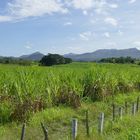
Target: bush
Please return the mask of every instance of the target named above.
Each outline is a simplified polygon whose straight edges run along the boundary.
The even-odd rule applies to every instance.
[[[140,65],[140,62],[138,62],[138,65]]]
[[[12,110],[12,104],[7,101],[4,101],[0,103],[0,123],[5,123],[10,121],[10,117]]]
[[[68,58],[64,58],[63,56],[56,54],[50,54],[46,56],[45,56],[40,60],[40,64],[44,66],[49,66],[63,64],[71,63],[72,61],[72,60]]]
[[[29,66],[32,65],[33,62],[30,60],[26,60],[17,58],[7,57],[3,57],[1,58],[0,59],[0,63],[3,64],[16,64],[25,66]]]
[[[104,58],[100,60],[100,62],[107,63],[122,63],[122,64],[126,63],[130,63],[134,64],[136,60],[136,59],[129,57],[121,57],[117,58],[113,57],[111,58]]]

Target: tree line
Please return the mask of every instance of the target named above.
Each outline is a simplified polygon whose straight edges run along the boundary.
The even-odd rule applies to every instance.
[[[16,64],[26,66],[34,65],[34,64],[42,66],[49,66],[56,65],[65,64],[72,63],[72,59],[68,58],[66,58],[58,54],[50,54],[46,55],[39,61],[25,60],[25,59],[10,57],[0,57],[0,63],[3,64]],[[122,57],[114,58],[116,57],[113,57],[109,58],[104,58],[98,61],[98,62],[103,63],[118,63],[123,64],[127,63],[132,64],[136,64],[140,65],[140,60],[134,59],[136,58],[126,57]]]
[[[34,62],[30,60],[26,60],[18,58],[8,57],[1,57],[0,59],[0,63],[3,64],[12,64],[23,65],[27,66],[28,65],[32,65]]]
[[[39,61],[35,61],[22,59],[18,58],[10,57],[1,57],[0,59],[0,63],[3,64],[15,64],[19,65],[28,66],[36,64],[43,66],[50,66],[54,65],[67,64],[72,62],[72,59],[68,58],[64,58],[63,56],[56,54],[49,54],[45,56]]]
[[[104,58],[99,61],[99,62],[106,63],[119,63],[123,64],[128,63],[134,64],[137,60],[135,58],[127,57],[121,57],[117,58],[114,57],[110,58]]]

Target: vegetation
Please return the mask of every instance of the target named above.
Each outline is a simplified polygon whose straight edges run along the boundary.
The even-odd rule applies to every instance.
[[[57,65],[70,63],[73,61],[69,58],[64,58],[63,56],[56,54],[48,54],[48,55],[43,57],[40,61],[40,64],[44,66],[48,66]]]
[[[118,115],[117,114],[116,119],[113,123],[112,120],[111,114],[112,106],[112,98],[108,98],[106,101],[98,102],[94,102],[94,103],[89,101],[83,102],[81,107],[77,109],[69,108],[71,107],[62,106],[45,109],[44,111],[35,113],[33,117],[31,117],[27,124],[27,126],[25,136],[25,140],[33,140],[31,139],[39,140],[44,138],[42,128],[41,130],[40,122],[43,121],[47,127],[48,129],[49,135],[49,139],[54,140],[60,139],[63,140],[71,140],[71,119],[74,117],[78,118],[78,136],[77,140],[109,140],[107,139],[116,140],[123,140],[121,139],[130,140],[135,140],[133,139],[139,140],[140,138],[139,132],[140,122],[140,113],[137,113],[137,115],[132,117],[131,114],[131,103],[133,103],[139,95],[139,93],[128,93],[126,94],[119,94],[115,96],[113,103],[115,103],[118,107],[123,106],[125,101],[128,101],[128,114],[124,114],[124,111],[123,114],[123,118],[124,119],[120,120]],[[11,123],[8,123],[4,125],[0,126],[0,134],[1,140],[7,140],[5,139],[13,140],[18,139],[20,138],[21,132],[22,124],[21,124],[15,122]],[[98,117],[100,112],[102,112],[102,110],[105,114],[105,118],[104,131],[103,135],[99,135],[97,131],[98,131]],[[89,112],[89,117],[90,133],[90,137],[86,137],[85,120],[85,112],[88,108]]]
[[[70,120],[73,116],[79,118],[80,122],[82,123],[85,111],[87,109],[91,110],[91,117],[93,121],[92,126],[97,120],[97,116],[100,111],[104,111],[106,115],[110,114],[111,103],[115,103],[119,105],[123,105],[125,100],[129,100],[131,104],[139,94],[140,88],[140,69],[138,65],[133,65],[127,64],[123,65],[119,64],[113,64],[79,63],[72,63],[67,65],[58,65],[50,67],[27,66],[27,67],[20,66],[14,65],[0,65],[0,125],[1,123],[0,132],[0,136],[3,140],[5,137],[7,132],[11,131],[13,135],[10,140],[17,138],[16,130],[19,131],[20,127],[17,127],[17,122],[20,124],[25,121],[29,123],[29,128],[33,128],[34,134],[40,130],[40,121],[44,121],[52,128],[50,134],[56,134],[57,135],[56,131],[60,131],[54,129],[61,124],[65,132],[65,127],[67,131],[65,136],[71,131],[66,126],[70,126]],[[116,127],[122,131],[116,132],[117,130],[109,135],[110,129],[110,123],[106,127],[106,138],[114,136],[114,140],[118,134],[120,138],[127,132],[122,130],[123,129],[123,125],[116,122]],[[132,125],[128,123],[131,119],[126,117],[124,123],[128,125],[128,132],[133,133],[131,129]],[[43,137],[40,133],[39,137],[35,139],[40,139]],[[134,123],[139,122],[137,116]],[[28,135],[28,139],[34,139],[32,137]],[[11,125],[13,125],[13,130],[11,129]],[[30,134],[30,130],[27,130],[29,134]],[[138,125],[134,127],[138,128]]]
[[[71,63],[73,64],[51,67],[47,68],[35,66],[29,67],[25,67],[11,66],[1,65],[0,70],[0,108],[1,112],[0,116],[2,117],[1,122],[3,123],[16,120],[17,121],[21,121],[28,120],[34,111],[35,112],[40,111],[46,108],[55,106],[64,105],[70,106],[76,108],[81,106],[81,101],[85,100],[98,101],[106,100],[107,96],[112,96],[112,97],[121,92],[124,93],[140,90],[140,73],[139,68],[135,65],[129,66],[131,65],[114,65],[104,64],[106,65],[87,63]]]
[[[104,58],[100,60],[100,62],[107,63],[122,63],[122,64],[126,63],[130,63],[134,64],[136,60],[136,59],[129,57],[121,57],[117,58],[113,57],[114,58]]]
[[[1,57],[0,59],[0,63],[3,64],[16,64],[20,65],[27,66],[34,64],[35,64],[35,62],[28,60],[21,59],[17,58],[7,57]]]

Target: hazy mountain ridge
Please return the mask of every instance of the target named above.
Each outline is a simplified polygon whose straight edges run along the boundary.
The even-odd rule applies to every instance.
[[[36,61],[41,60],[41,58],[45,55],[39,52],[35,52],[35,53],[27,55],[23,55],[19,57],[19,58],[27,60],[32,60]]]
[[[99,60],[103,58],[119,57],[124,57],[131,56],[129,57],[140,59],[140,50],[139,50],[136,48],[131,48],[127,49],[120,49],[122,50],[116,49],[100,49],[93,52],[85,53],[81,54],[77,54],[73,53],[65,54],[64,57],[69,58],[70,58],[75,61],[94,61]],[[33,60],[37,61],[41,60],[41,59],[44,55],[45,54],[38,52],[33,53],[28,55],[23,55],[19,57],[14,57],[12,58],[17,58],[27,60]],[[0,56],[1,59],[3,57],[1,56]]]
[[[64,56],[72,59],[76,61],[92,61],[99,60],[103,58],[119,57],[124,57],[131,56],[129,57],[140,59],[140,50],[139,50],[136,48],[132,48],[128,49],[124,49],[120,50],[116,49],[101,49],[94,52],[81,54],[67,55],[69,54],[64,55]]]

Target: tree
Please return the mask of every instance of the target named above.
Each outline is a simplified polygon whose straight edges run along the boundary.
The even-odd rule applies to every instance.
[[[134,64],[136,60],[137,59],[132,58],[128,56],[129,57],[125,57],[113,58],[115,57],[109,58],[104,58],[99,61],[99,62],[108,63],[122,63],[122,64],[126,63],[130,63]]]
[[[70,63],[72,63],[72,59],[68,58],[65,58],[65,64]]]
[[[40,60],[40,64],[44,66],[49,66],[63,64],[71,63],[72,61],[72,60],[68,58],[64,58],[64,57],[58,54],[49,54],[45,56]]]
[[[5,64],[15,64],[27,66],[32,64],[33,62],[29,60],[25,60],[17,58],[7,57],[1,57],[0,59],[0,63]]]

